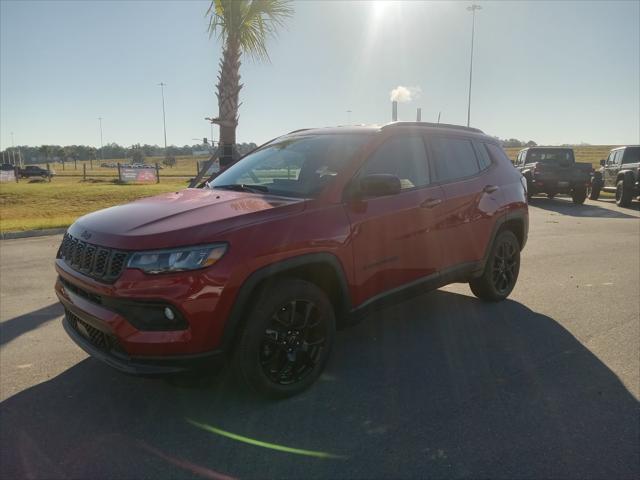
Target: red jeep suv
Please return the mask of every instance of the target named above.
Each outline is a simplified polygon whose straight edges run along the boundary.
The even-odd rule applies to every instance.
[[[302,391],[319,377],[330,355],[337,325],[349,323],[386,301],[424,292],[454,282],[469,282],[474,294],[485,301],[504,300],[514,288],[528,231],[527,184],[496,141],[477,129],[441,124],[395,122],[389,125],[299,130],[275,139],[252,152],[200,187],[156,196],[82,216],[67,230],[58,253],[56,292],[66,311],[63,324],[70,337],[87,352],[121,371],[146,375],[207,371],[222,358],[253,389],[272,396],[288,396]]]

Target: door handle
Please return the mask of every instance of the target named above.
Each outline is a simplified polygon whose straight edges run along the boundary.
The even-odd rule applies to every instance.
[[[499,187],[494,185],[487,185],[483,188],[483,192],[488,193],[493,193],[499,189]]]
[[[427,199],[420,204],[421,208],[433,208],[438,205],[442,203],[442,199],[438,198],[429,198]]]

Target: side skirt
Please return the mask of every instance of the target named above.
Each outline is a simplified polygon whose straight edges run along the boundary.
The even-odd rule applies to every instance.
[[[459,282],[466,282],[475,275],[482,272],[483,264],[480,262],[468,262],[449,268],[438,273],[421,278],[401,286],[374,296],[352,310],[347,324],[354,324],[358,323],[368,314],[372,312],[428,292],[449,284]]]

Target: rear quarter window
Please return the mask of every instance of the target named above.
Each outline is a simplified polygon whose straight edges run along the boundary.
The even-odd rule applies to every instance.
[[[507,161],[510,163],[512,162],[510,160],[502,148],[494,144],[488,143],[483,143],[484,147],[492,162],[497,163],[501,161]],[[527,154],[524,151],[523,156]]]
[[[480,170],[484,170],[490,167],[492,162],[485,148],[480,144],[474,141],[473,145],[475,150]]]

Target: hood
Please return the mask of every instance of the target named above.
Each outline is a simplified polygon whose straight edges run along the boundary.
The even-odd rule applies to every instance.
[[[186,245],[193,245],[221,240],[218,235],[226,230],[269,218],[292,214],[303,209],[304,200],[291,198],[221,190],[199,189],[187,189],[182,191],[141,199],[130,203],[101,210],[81,217],[69,229],[70,234],[91,243],[107,247],[129,250],[164,248]]]

